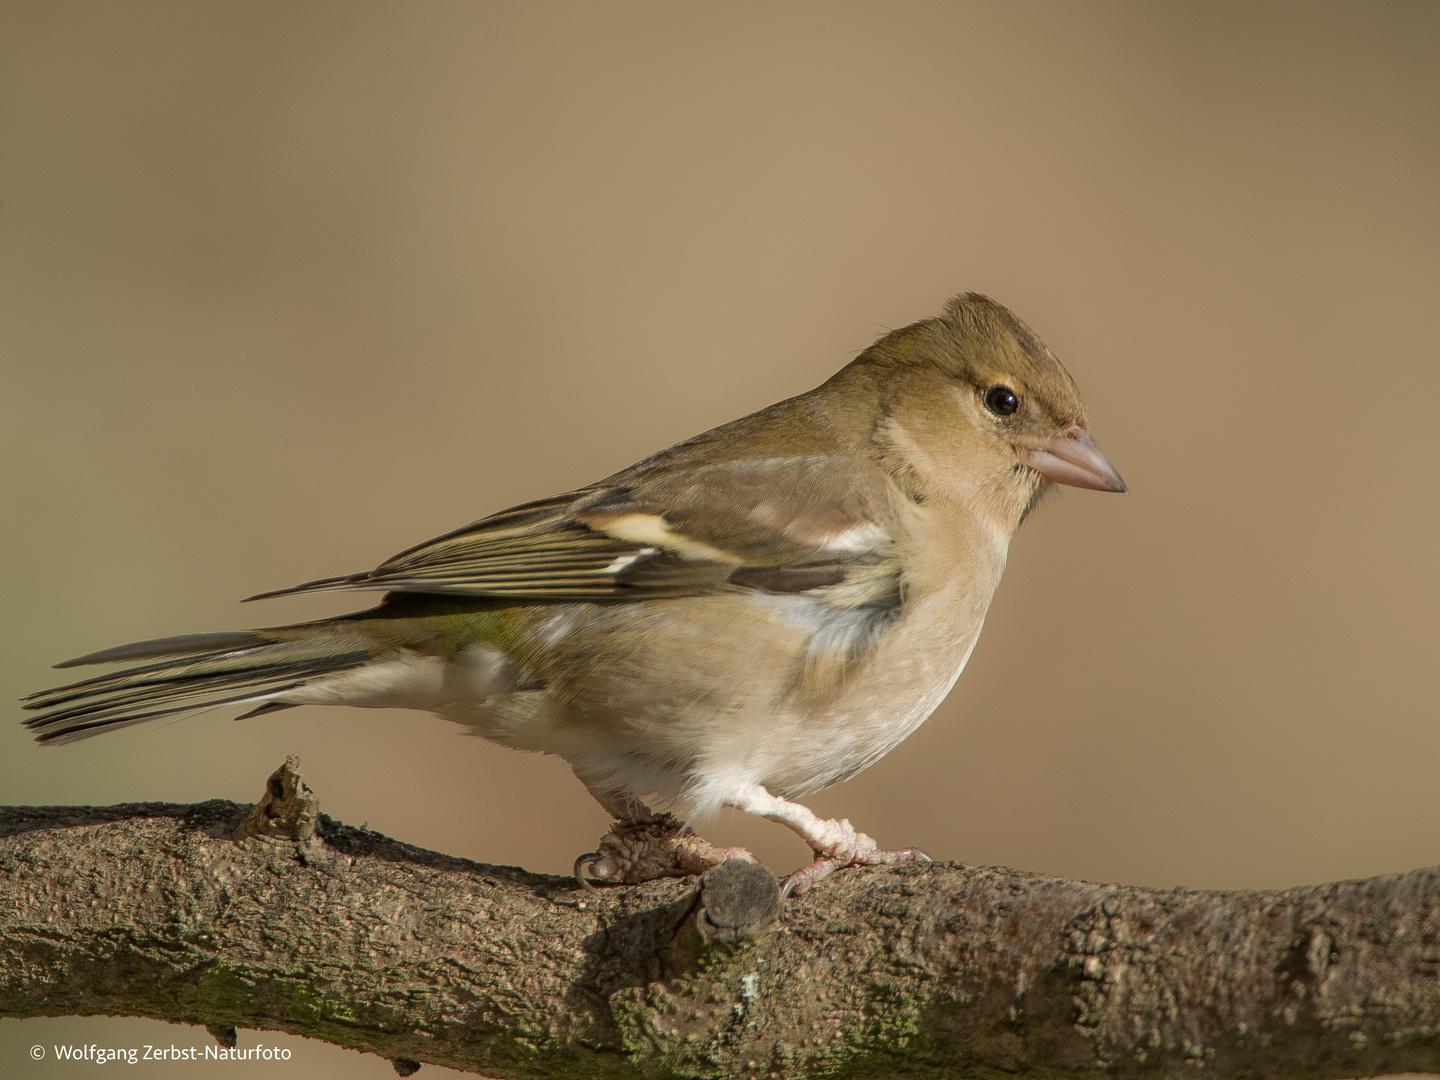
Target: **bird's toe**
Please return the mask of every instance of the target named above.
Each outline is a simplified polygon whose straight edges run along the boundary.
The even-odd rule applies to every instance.
[[[933,862],[932,858],[920,848],[882,850],[868,835],[853,831],[854,843],[847,849],[832,853],[816,852],[820,857],[810,864],[797,870],[787,877],[782,887],[782,896],[799,895],[809,890],[814,884],[837,870],[852,867],[891,865],[916,862]]]
[[[575,876],[582,887],[594,892],[591,880],[619,884],[635,884],[660,878],[698,875],[715,866],[734,858],[755,859],[746,849],[737,847],[717,847],[696,834],[672,814],[657,814],[644,821],[616,822],[594,851],[580,856],[575,862]]]

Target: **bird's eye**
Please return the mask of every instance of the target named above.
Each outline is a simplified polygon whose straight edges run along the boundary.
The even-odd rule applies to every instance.
[[[983,400],[987,409],[998,416],[1009,416],[1014,414],[1020,406],[1020,399],[1010,388],[1003,385],[994,385],[985,392]]]

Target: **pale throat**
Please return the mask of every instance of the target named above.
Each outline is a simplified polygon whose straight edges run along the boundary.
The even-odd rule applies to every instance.
[[[918,479],[927,498],[950,504],[958,514],[971,520],[997,552],[1002,567],[1006,550],[1042,479],[1032,471],[1005,460],[1001,454],[987,448],[982,453],[982,464],[949,460],[928,450],[897,418],[891,417],[882,425],[881,432],[891,451]]]

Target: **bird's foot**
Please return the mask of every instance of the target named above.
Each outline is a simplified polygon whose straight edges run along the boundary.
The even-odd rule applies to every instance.
[[[717,847],[696,834],[670,813],[649,815],[646,820],[615,822],[596,850],[582,855],[575,861],[575,878],[584,889],[595,891],[588,879],[611,883],[635,884],[659,878],[697,875],[732,858],[755,859],[746,849],[738,847]]]
[[[846,818],[821,822],[824,827],[824,844],[814,848],[817,859],[810,864],[795,871],[786,878],[781,890],[783,898],[805,892],[817,882],[839,869],[860,866],[890,865],[902,863],[933,861],[929,855],[917,848],[881,850],[872,838],[854,828]]]

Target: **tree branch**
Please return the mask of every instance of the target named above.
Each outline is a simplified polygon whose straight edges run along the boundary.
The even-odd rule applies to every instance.
[[[697,884],[676,879],[585,894],[571,881],[427,852],[323,817],[294,769],[255,810],[226,802],[0,810],[0,1016],[147,1016],[207,1026],[222,1039],[233,1026],[286,1031],[389,1057],[404,1076],[420,1061],[502,1077],[773,1076],[975,1076],[1024,1071],[1036,1076],[1342,1077],[1440,1069],[1440,868],[1321,886],[1258,892],[1163,891],[1075,882],[1004,869],[939,864],[841,872],[788,905],[774,926],[775,879],[753,864],[727,863]]]

